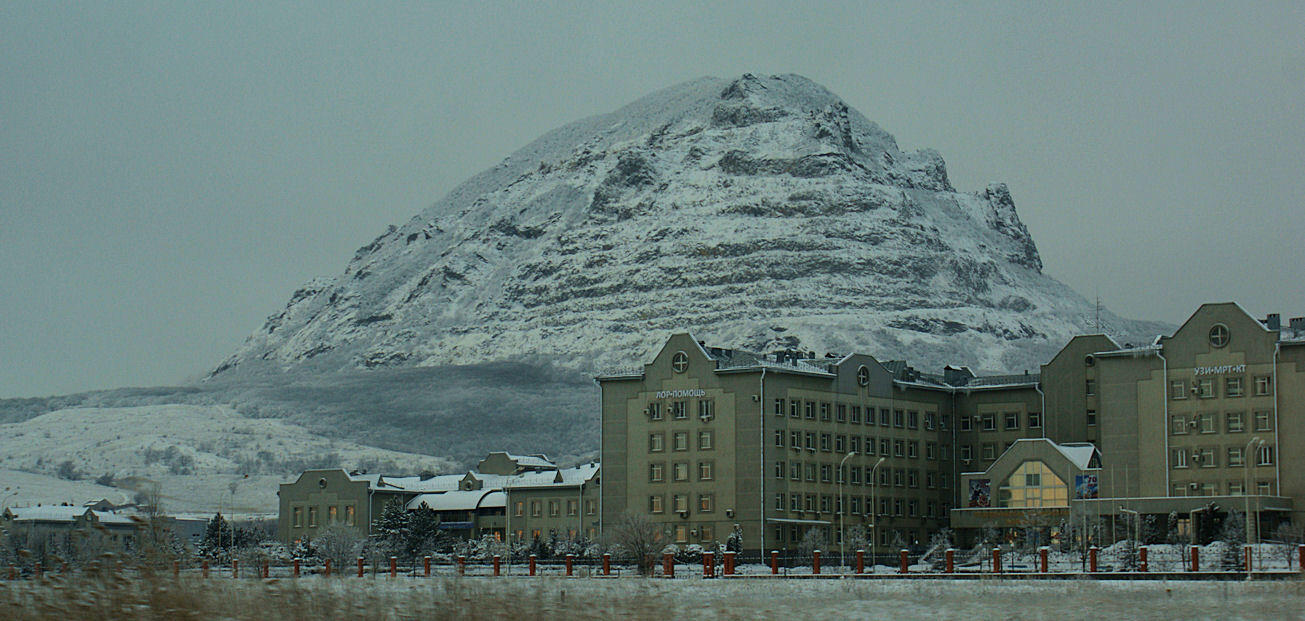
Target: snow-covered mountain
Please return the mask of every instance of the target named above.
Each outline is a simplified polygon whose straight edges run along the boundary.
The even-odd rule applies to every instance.
[[[550,132],[459,187],[406,224],[389,230],[358,251],[343,275],[307,284],[212,375],[238,376],[260,368],[329,370],[470,363],[540,355],[589,372],[638,364],[673,331],[687,330],[718,345],[764,351],[787,348],[824,352],[856,351],[909,360],[922,369],[956,363],[999,372],[1036,368],[1074,335],[1095,329],[1095,308],[1084,298],[1041,271],[1041,258],[1003,183],[966,193],[952,188],[942,156],[931,150],[903,152],[893,137],[824,88],[801,76],[744,77],[733,80],[702,78],[659,91],[610,114],[589,118]],[[1103,310],[1103,330],[1125,339],[1156,332],[1160,325],[1124,320]]]

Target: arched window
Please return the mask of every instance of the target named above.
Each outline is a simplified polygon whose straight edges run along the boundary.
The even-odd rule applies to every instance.
[[[997,506],[1014,508],[1031,507],[1068,507],[1068,485],[1041,461],[1026,461],[1020,465],[999,489]]]

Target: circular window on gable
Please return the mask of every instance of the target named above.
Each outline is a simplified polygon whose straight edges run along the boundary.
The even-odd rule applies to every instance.
[[[681,351],[675,353],[671,362],[671,366],[676,373],[682,373],[686,371],[689,365],[689,357],[685,352]]]
[[[860,386],[867,386],[870,380],[870,370],[864,365],[858,368],[856,373],[857,381]]]
[[[1230,339],[1230,332],[1226,325],[1220,323],[1215,325],[1210,329],[1209,336],[1209,341],[1212,346],[1217,348],[1221,348],[1227,345]]]
[[[323,488],[323,489],[327,487],[327,480],[324,478],[319,478],[318,484],[319,488]]]

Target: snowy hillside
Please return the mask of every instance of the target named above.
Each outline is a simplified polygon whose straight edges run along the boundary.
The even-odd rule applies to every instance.
[[[123,408],[70,409],[48,413],[20,423],[0,425],[0,493],[8,504],[79,502],[102,497],[119,502],[154,483],[159,484],[164,508],[170,511],[232,511],[231,483],[236,483],[234,502],[237,513],[276,513],[276,486],[308,468],[333,467],[404,473],[457,471],[454,463],[448,459],[386,450],[325,438],[283,421],[247,418],[226,407],[170,405]]]
[[[461,186],[401,227],[393,227],[357,253],[342,276],[309,282],[212,375],[241,377],[273,369],[333,370],[474,363],[539,355],[587,372],[638,364],[673,331],[689,330],[715,345],[765,351],[781,348],[873,354],[885,358],[905,358],[923,370],[949,363],[996,371],[1035,369],[1075,334],[1093,331],[1095,310],[1084,298],[1049,276],[1004,184],[961,193],[951,186],[942,157],[934,151],[903,152],[894,138],[824,88],[800,76],[744,77],[734,80],[702,78],[655,93],[607,115],[586,119],[547,134]],[[1150,336],[1163,326],[1125,320],[1104,311],[1103,329],[1122,340]]]

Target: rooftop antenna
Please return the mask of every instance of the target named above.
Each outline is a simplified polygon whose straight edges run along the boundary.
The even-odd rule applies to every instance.
[[[1098,334],[1101,333],[1101,325],[1100,318],[1101,304],[1100,302],[1099,289],[1096,294],[1095,311],[1095,324],[1096,328],[1095,330]]]

